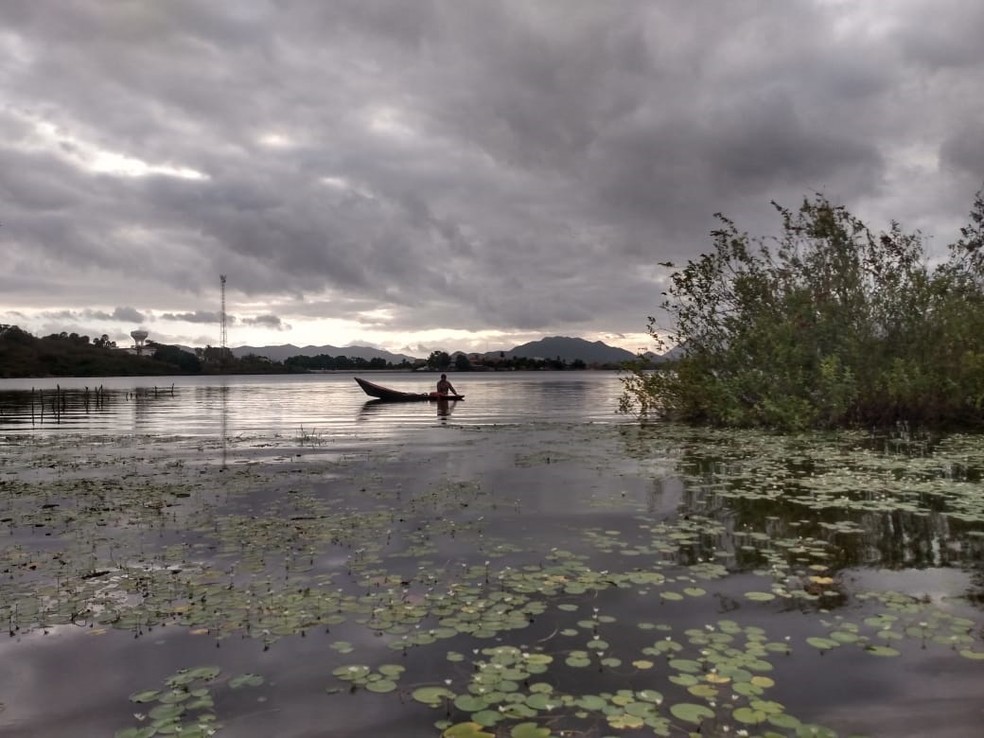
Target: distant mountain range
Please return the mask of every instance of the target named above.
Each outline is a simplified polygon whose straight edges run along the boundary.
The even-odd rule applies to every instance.
[[[345,356],[351,358],[361,358],[367,360],[381,358],[393,364],[399,364],[405,360],[413,364],[418,358],[365,346],[357,346],[339,347],[330,345],[297,347],[291,344],[284,345],[258,347],[248,346],[237,347],[230,349],[235,357],[240,358],[251,354],[268,358],[272,361],[281,362],[294,356],[311,356],[326,355],[334,357]]]
[[[580,360],[588,364],[617,364],[637,358],[636,354],[621,348],[611,346],[599,341],[592,342],[579,338],[554,336],[526,343],[508,350],[486,352],[484,356],[491,358],[513,358],[517,357],[547,359],[558,359],[568,362]],[[330,345],[297,347],[291,344],[261,347],[243,346],[231,349],[236,358],[251,354],[265,357],[273,361],[281,362],[293,356],[308,356],[327,355],[335,357],[344,356],[368,360],[380,358],[397,365],[405,360],[412,364],[420,358],[364,346],[339,347]]]
[[[523,344],[507,351],[486,352],[485,356],[492,358],[513,358],[517,357],[547,359],[558,359],[569,362],[580,360],[588,364],[617,364],[637,358],[636,354],[621,348],[610,346],[600,341],[592,342],[579,338],[554,336]]]

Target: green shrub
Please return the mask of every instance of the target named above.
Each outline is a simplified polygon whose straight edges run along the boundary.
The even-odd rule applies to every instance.
[[[776,205],[783,227],[779,238],[769,241],[740,232],[732,221],[718,214],[721,227],[712,232],[713,249],[672,274],[663,307],[674,321],[665,340],[651,316],[648,330],[659,346],[678,345],[682,355],[652,372],[638,366],[625,377],[620,409],[644,418],[661,417],[703,424],[791,429],[848,426],[887,426],[902,422],[929,427],[984,425],[984,201],[978,192],[969,223],[943,263],[930,267],[919,234],[905,233],[897,223],[877,235],[844,209],[818,196],[793,212]]]

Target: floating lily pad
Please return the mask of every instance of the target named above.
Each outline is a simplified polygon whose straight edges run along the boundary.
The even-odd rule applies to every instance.
[[[411,695],[413,699],[417,701],[432,707],[436,707],[444,703],[445,700],[452,699],[456,696],[445,687],[431,686],[416,688]]]
[[[232,678],[229,683],[229,684],[232,689],[236,689],[244,687],[254,687],[262,685],[264,683],[264,679],[262,676],[250,673],[242,674]]]
[[[148,690],[131,695],[129,699],[135,703],[144,703],[153,702],[157,700],[161,693],[160,690]]]
[[[777,596],[770,592],[755,591],[745,592],[746,599],[758,602],[764,602],[774,600]]]
[[[808,644],[822,651],[830,650],[841,645],[838,641],[827,638],[819,637],[809,637],[805,640]]]
[[[865,647],[865,651],[875,656],[892,657],[901,655],[901,652],[894,648],[886,646],[870,645]]]
[[[369,691],[377,693],[386,693],[394,691],[397,689],[397,682],[384,678],[373,681],[370,681],[365,684],[365,688]]]
[[[583,695],[577,699],[576,704],[584,709],[592,711],[599,711],[604,709],[607,704],[607,700],[595,695]]]
[[[741,723],[748,724],[757,724],[765,721],[767,717],[766,713],[762,711],[753,709],[749,707],[739,707],[733,711],[732,715],[735,720]]]
[[[453,725],[449,727],[442,732],[442,738],[495,738],[494,734],[484,731],[482,725],[472,722],[466,722]]]
[[[481,697],[466,694],[457,696],[454,700],[455,707],[465,712],[478,712],[485,709],[489,706],[489,701]]]
[[[707,719],[713,718],[715,714],[713,710],[703,705],[692,703],[676,703],[670,707],[670,711],[673,716],[682,721],[698,725]]]
[[[532,722],[523,722],[513,726],[510,732],[510,738],[549,738],[551,734],[550,729],[540,726]]]
[[[472,720],[477,723],[485,727],[491,727],[506,718],[501,712],[494,710],[482,710],[472,715]]]
[[[636,729],[645,726],[645,721],[640,717],[624,713],[620,714],[609,715],[607,718],[609,725],[617,729]]]

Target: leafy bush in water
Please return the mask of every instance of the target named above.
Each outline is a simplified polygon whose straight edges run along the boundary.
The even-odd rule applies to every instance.
[[[969,223],[942,263],[930,265],[919,234],[905,233],[897,223],[877,235],[844,209],[819,196],[792,212],[775,204],[783,225],[778,239],[751,238],[719,213],[720,228],[712,232],[713,248],[673,274],[663,307],[675,321],[667,341],[680,347],[677,358],[654,372],[639,368],[625,377],[620,409],[646,418],[654,416],[705,424],[772,427],[784,429],[854,426],[889,426],[902,422],[928,427],[984,425],[984,198],[978,192]],[[659,346],[666,346],[651,316],[648,330]]]

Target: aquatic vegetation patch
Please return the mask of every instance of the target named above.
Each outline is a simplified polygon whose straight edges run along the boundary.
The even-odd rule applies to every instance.
[[[496,475],[441,472],[413,480],[404,477],[414,466],[391,451],[368,459],[251,466],[234,473],[148,464],[137,476],[105,475],[115,467],[75,468],[38,481],[25,474],[0,482],[0,521],[11,542],[0,551],[0,612],[12,636],[63,623],[142,636],[162,626],[181,628],[211,649],[233,637],[260,641],[268,650],[284,639],[304,638],[323,666],[325,700],[364,699],[430,722],[447,736],[545,736],[642,730],[654,735],[702,734],[825,735],[830,729],[804,722],[799,704],[782,704],[774,687],[793,677],[776,659],[811,665],[846,657],[902,665],[924,648],[969,666],[984,657],[981,632],[967,612],[974,604],[879,588],[864,592],[851,580],[849,566],[902,564],[919,554],[922,539],[907,534],[927,529],[926,545],[952,562],[973,561],[975,534],[981,532],[973,497],[974,461],[948,467],[959,483],[950,491],[939,461],[908,468],[904,458],[883,459],[849,437],[811,451],[813,441],[713,434],[706,445],[690,431],[680,437],[633,438],[632,454],[654,442],[660,462],[637,467],[660,475],[667,459],[678,460],[682,482],[658,488],[669,500],[648,508],[619,495],[617,478],[601,494],[582,497],[591,515],[564,516],[570,496],[542,476],[543,526],[513,502],[520,492],[495,488]],[[210,699],[215,689],[243,689],[264,683],[255,673],[224,680],[196,671],[192,680],[138,693],[159,734],[204,735],[221,728]],[[582,456],[592,484],[600,472],[622,474],[633,456],[607,461],[627,430],[581,433],[576,443],[605,442]],[[545,453],[566,466],[579,464],[576,446],[555,438]],[[880,479],[867,493],[847,488],[842,469],[854,464],[860,486]],[[532,450],[519,463],[552,467]],[[125,736],[149,735],[146,719]],[[924,482],[947,489],[941,494],[918,488]],[[971,459],[966,444],[951,447]]]
[[[205,738],[216,734],[222,727],[216,716],[212,690],[220,684],[221,668],[214,666],[202,666],[181,670],[164,680],[163,688],[146,690],[130,695],[130,701],[141,709],[133,715],[141,725],[120,730],[115,733],[115,738],[151,738],[157,735],[172,735],[184,738]],[[263,678],[254,674],[243,674],[232,678],[226,685],[230,690],[263,685]]]
[[[472,670],[438,684],[418,687],[411,692],[412,699],[443,713],[435,725],[445,736],[467,734],[472,730],[492,730],[497,735],[564,735],[573,730],[622,730],[647,728],[654,735],[666,736],[697,726],[701,731],[716,734],[741,730],[744,725],[767,724],[770,728],[795,729],[805,736],[824,729],[801,722],[779,703],[762,697],[776,682],[762,673],[771,671],[770,654],[788,652],[788,645],[768,642],[762,630],[727,620],[705,628],[687,629],[681,642],[667,636],[642,650],[663,664],[656,674],[637,669],[611,670],[593,649],[571,651],[565,662],[544,651],[528,651],[511,645],[476,649],[469,661]],[[564,669],[596,664],[588,679],[601,687],[594,693],[573,692],[561,688],[569,680]],[[650,684],[646,687],[606,689],[604,685],[642,681]],[[578,654],[587,664],[571,664],[571,656]],[[656,690],[652,686],[655,679],[662,685]]]

